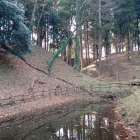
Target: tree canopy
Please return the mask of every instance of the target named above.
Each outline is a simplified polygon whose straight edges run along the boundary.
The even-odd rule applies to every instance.
[[[22,57],[26,52],[30,52],[32,44],[30,38],[30,33],[29,29],[25,26],[24,21],[24,14],[23,5],[16,5],[16,3],[6,0],[1,0],[0,3],[0,51],[4,52],[5,53],[12,53],[10,54],[16,55]]]
[[[44,48],[55,55],[52,57],[50,65],[52,65],[54,59],[60,55],[67,63],[73,66],[79,70],[88,65],[94,61],[96,61],[97,67],[101,70],[100,62],[102,58],[103,47],[105,51],[106,60],[108,60],[108,56],[112,53],[111,50],[115,49],[116,54],[125,50],[129,52],[130,56],[134,50],[140,50],[140,8],[140,4],[139,0],[52,0],[0,0],[0,47],[2,52],[15,54],[22,55],[31,50],[31,46],[30,35],[32,41],[34,44]],[[74,63],[72,62],[74,59]],[[29,28],[31,31],[30,33]]]

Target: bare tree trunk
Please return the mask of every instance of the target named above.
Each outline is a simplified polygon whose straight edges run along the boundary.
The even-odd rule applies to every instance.
[[[139,51],[140,49],[140,37],[138,33],[137,38],[137,42],[136,40],[137,44],[137,48],[138,46],[137,51]],[[140,29],[139,31],[139,18],[137,18],[137,31],[139,34]]]
[[[138,51],[140,51],[140,36],[138,34]]]
[[[72,43],[71,45],[72,40],[73,39],[69,40],[68,44],[67,57],[67,63],[71,66],[72,66],[71,57],[71,47]],[[70,19],[68,27],[68,36],[70,36],[70,33],[72,22],[71,20],[73,19]]]
[[[80,29],[80,47],[81,45],[80,52],[81,64],[81,71],[83,68],[83,52],[82,39],[82,29]]]
[[[40,28],[40,22],[43,16],[43,14],[45,10],[46,3],[45,2],[47,1],[44,1],[44,3],[42,5],[41,13],[39,15],[36,29],[37,31],[38,36],[36,37],[40,37],[36,40],[38,40],[38,45],[42,47],[42,41],[45,35],[44,36],[44,32],[42,28]],[[46,32],[46,29],[45,30]],[[40,35],[39,36],[39,34],[40,34]]]
[[[85,63],[86,65],[85,66],[89,65],[88,64],[88,60],[87,62],[88,57],[87,50],[87,34],[86,36],[87,30],[86,32],[87,29],[85,24],[84,26],[84,41],[85,45],[84,43],[85,47]]]
[[[37,6],[37,1],[39,0],[34,0],[34,8],[33,9],[31,18],[29,27],[30,29],[31,31],[32,29],[33,24],[34,16]]]
[[[119,53],[121,53],[122,49],[121,42],[121,35],[119,35],[119,41],[118,45],[119,49]]]
[[[76,41],[75,56],[75,67],[74,68],[79,71],[80,70],[79,65],[80,59],[79,61],[80,57],[80,41],[79,43],[80,39],[80,23],[79,25],[80,21],[80,11],[81,7],[80,9],[81,5],[81,0],[78,0],[76,4]]]
[[[97,61],[99,58],[99,48],[97,44],[96,46],[96,50],[95,48],[96,54],[95,52],[96,56],[95,54],[96,58],[96,66],[98,69],[98,65]]]
[[[95,57],[96,49],[96,44],[93,44],[93,63],[96,59],[96,55]]]
[[[120,52],[118,50],[118,35],[116,33],[116,40],[115,47],[116,51],[115,49],[116,53]]]
[[[46,38],[48,36],[46,36],[47,24],[46,26],[47,22],[46,24],[47,20],[47,16],[45,15],[45,40],[44,38],[45,44],[45,49],[47,49],[46,43],[47,39]]]
[[[67,48],[66,46],[65,49],[63,51],[63,59],[66,63],[67,61],[67,56],[68,58],[66,49]]]
[[[102,53],[102,39],[101,26],[101,0],[99,0],[99,68],[98,66],[99,70],[99,76],[101,74],[102,64],[101,65]]]
[[[121,37],[121,41],[122,53],[124,50],[123,41],[123,37]]]
[[[47,40],[46,38],[47,42],[47,50],[49,53],[49,32],[48,34],[49,30],[48,28],[49,28],[48,22],[49,18],[47,14],[47,16],[46,28],[47,30],[47,36],[46,34]]]
[[[71,67],[72,66],[71,57],[71,46],[69,44],[68,49],[68,63]]]
[[[47,30],[42,30],[42,28],[39,28],[37,34],[37,45],[38,45],[42,47],[42,42],[45,36],[45,31]]]
[[[140,37],[138,35],[138,51],[140,51]]]
[[[131,61],[133,64],[133,48],[131,38],[131,32],[129,27],[128,30],[128,46],[129,44],[128,48],[130,49]]]
[[[128,52],[128,59],[130,59],[130,39],[129,32],[128,30],[127,40],[128,46],[127,44],[127,49],[126,49]]]
[[[68,44],[67,55],[67,63],[71,66],[72,66],[71,59],[71,44],[69,40]],[[70,36],[70,31],[71,25],[69,25],[68,29],[69,27],[69,31],[68,36]]]
[[[107,53],[108,57],[107,59],[109,60],[107,60],[109,64],[110,62],[111,50],[111,46],[110,42],[111,38],[110,31],[108,33],[108,55]]]
[[[96,41],[97,39],[97,33],[95,31],[94,41],[95,39],[94,46],[94,61],[96,61],[96,66],[97,68],[97,64],[98,54],[98,46]]]
[[[88,20],[86,23],[86,30],[87,40],[86,38],[87,42],[87,51],[88,61],[88,66],[90,63],[90,54],[89,45],[88,41],[89,42],[88,29]]]

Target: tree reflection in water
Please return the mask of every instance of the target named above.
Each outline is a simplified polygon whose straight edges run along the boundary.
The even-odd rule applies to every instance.
[[[110,118],[111,116],[106,117],[107,113],[106,116],[103,112],[105,111],[103,111],[99,114],[95,112],[82,115],[69,123],[69,124],[62,126],[56,133],[56,135],[57,139],[64,140],[120,140],[119,134],[116,127],[110,122]]]
[[[99,105],[91,104],[85,108],[80,108],[80,110],[73,110],[72,112],[68,113],[66,111],[66,114],[58,119],[55,119],[51,121],[46,122],[45,124],[38,128],[31,131],[26,135],[22,137],[23,132],[18,134],[18,130],[20,129],[17,129],[17,131],[13,131],[9,133],[7,131],[3,137],[8,138],[8,140],[10,140],[9,137],[10,136],[14,135],[15,138],[17,134],[17,139],[13,139],[11,136],[11,140],[19,140],[18,138],[24,137],[21,139],[24,140],[135,140],[132,138],[128,138],[128,134],[121,124],[117,122],[112,106],[98,104]],[[4,140],[6,139],[1,139]]]
[[[123,140],[128,139],[125,131],[121,125],[114,120],[114,111],[106,108],[101,108],[96,112],[92,112],[76,117],[77,118],[71,121],[67,124],[62,126],[59,130],[56,131],[55,136],[57,140]]]

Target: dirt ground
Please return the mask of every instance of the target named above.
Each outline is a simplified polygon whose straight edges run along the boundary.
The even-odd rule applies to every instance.
[[[47,106],[51,106],[60,104],[64,102],[68,102],[72,100],[75,100],[75,97],[70,95],[71,96],[65,96],[61,95],[57,96],[54,95],[54,90],[58,88],[68,89],[69,88],[73,89],[77,86],[83,85],[85,82],[87,86],[91,84],[98,80],[95,80],[86,75],[73,70],[73,68],[69,66],[59,58],[56,61],[49,76],[47,69],[47,64],[50,59],[52,55],[40,47],[34,46],[34,52],[25,56],[25,61],[26,59],[27,63],[20,59],[14,56],[1,54],[0,57],[0,119],[17,114],[20,112],[25,112],[29,110],[32,110],[37,107],[42,108],[40,107]],[[13,98],[15,97],[19,97],[26,96],[31,97],[35,94],[39,95],[40,93],[41,95],[45,92],[49,93],[45,99],[41,100],[42,99],[33,100],[29,102],[13,102]],[[6,102],[6,99],[10,100],[14,103],[13,104],[5,106],[3,106],[3,102]],[[75,95],[75,92],[73,92],[73,95]],[[42,71],[38,71],[37,69],[41,70]]]

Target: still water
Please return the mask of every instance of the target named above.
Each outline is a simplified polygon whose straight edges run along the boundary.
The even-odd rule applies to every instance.
[[[18,130],[16,130],[16,134],[14,135],[14,130],[12,133],[14,136],[12,136],[9,131],[6,136],[2,137],[1,138],[0,140],[131,140],[135,139],[136,140],[136,138],[132,137],[128,133],[123,127],[121,123],[116,119],[112,105],[104,103],[99,103],[101,104],[90,104],[86,106],[80,108],[76,108],[76,106],[72,111],[67,113],[64,115],[53,120],[51,120],[41,125],[29,131],[28,133],[24,134],[25,127],[22,132],[21,134],[21,131],[18,135]],[[8,135],[11,135],[11,137],[8,137]],[[28,127],[25,128],[28,129]]]

